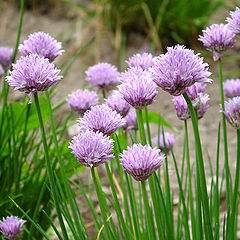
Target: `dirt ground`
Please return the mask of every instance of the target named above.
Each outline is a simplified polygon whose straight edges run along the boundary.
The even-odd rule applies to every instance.
[[[53,14],[41,15],[36,12],[26,12],[24,16],[22,29],[21,42],[26,39],[29,34],[38,31],[42,31],[47,32],[58,40],[63,42],[63,46],[65,53],[57,59],[56,64],[59,66],[92,36],[93,32],[94,21],[90,22],[91,27],[87,27],[88,24],[84,23],[80,13],[71,14],[71,12],[67,11],[67,18]],[[217,138],[217,131],[218,123],[221,118],[219,111],[220,97],[218,76],[217,63],[214,63],[209,57],[204,60],[210,64],[210,69],[213,73],[212,78],[214,80],[212,84],[208,84],[206,91],[210,96],[209,108],[203,119],[199,121],[201,139],[204,147],[209,152],[213,166],[215,166]],[[98,57],[94,53],[88,60],[88,65],[82,64],[85,60],[87,53],[76,61],[64,79],[62,80],[57,89],[57,94],[54,100],[55,102],[64,98],[72,92],[82,87],[86,84],[84,71],[88,68],[88,66],[95,63],[96,58],[116,64],[113,45],[109,38],[110,34],[105,33],[97,51],[93,46],[87,50],[90,51],[98,52]],[[159,93],[154,104],[149,107],[150,110],[159,112],[169,123],[176,127],[179,131],[176,135],[176,142],[174,147],[176,156],[179,161],[179,165],[181,164],[182,150],[182,146],[184,135],[183,122],[179,120],[176,115],[171,96],[159,89]],[[8,6],[0,2],[0,46],[7,46],[14,47],[17,31],[19,15],[14,8]],[[234,129],[228,125],[229,157],[230,170],[234,173],[236,157],[236,137]],[[146,41],[143,36],[133,34],[130,38],[126,50],[126,58],[139,51]],[[226,75],[234,71],[233,77],[240,77],[240,72],[235,72],[239,67],[238,62],[229,58],[223,59],[223,70]],[[177,202],[178,196],[178,186],[175,177],[175,173],[173,163],[171,158],[169,158],[169,164],[171,179],[174,195]],[[225,19],[228,11],[223,11],[213,18],[212,22],[218,22]],[[190,122],[189,121],[190,135],[190,145],[192,160],[194,160],[194,145]],[[224,161],[223,147],[221,144],[220,161],[220,169],[223,169]],[[16,100],[22,97],[22,93],[14,92],[11,97]],[[205,167],[208,180],[210,180],[210,169],[206,160]],[[61,111],[65,113],[69,110],[68,105],[66,104],[62,107]],[[157,133],[157,127],[153,125],[150,127]],[[236,48],[228,53],[239,53]],[[240,41],[238,38],[238,46]],[[196,52],[204,50],[200,49]]]

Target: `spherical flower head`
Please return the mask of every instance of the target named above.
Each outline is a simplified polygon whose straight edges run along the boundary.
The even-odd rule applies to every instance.
[[[194,102],[192,103],[194,108],[197,112],[197,116],[199,120],[200,119],[203,117],[207,110],[209,106],[208,104],[209,100],[210,99],[208,94],[206,94],[200,93],[198,97],[192,101]]]
[[[212,74],[208,70],[208,64],[203,62],[203,58],[199,57],[199,54],[194,54],[194,51],[186,48],[187,47],[180,45],[176,46],[167,48],[167,53],[154,58],[154,65],[150,70],[154,82],[165,91],[170,93],[171,95],[178,96],[184,92],[186,87],[190,87],[192,85],[196,82],[212,82],[208,77]]]
[[[116,112],[106,105],[96,105],[98,106],[94,106],[84,114],[83,118],[79,118],[79,123],[80,129],[81,131],[92,130],[96,132],[98,131],[109,136],[119,128],[124,125],[126,121],[121,117],[121,115]]]
[[[2,221],[0,221],[0,226],[1,232],[4,236],[6,238],[10,240],[16,239],[20,234],[22,229],[23,224],[27,221],[17,218],[19,217],[13,216],[9,216],[5,218],[4,217]]]
[[[100,132],[95,132],[91,130],[86,130],[86,131],[74,137],[73,138],[71,143],[70,144],[69,148],[72,149],[72,152],[75,156],[79,162],[81,164],[85,166],[91,167],[96,167],[110,159],[114,157],[114,155],[110,154],[112,150],[112,146],[113,140],[111,139],[107,136]]]
[[[140,67],[144,70],[149,68],[153,66],[153,58],[151,53],[147,53],[145,52],[141,54],[138,53],[129,58],[126,62],[127,63],[129,67]]]
[[[240,98],[239,96],[228,100],[229,101],[225,101],[225,111],[221,110],[222,111],[223,111],[227,120],[234,128],[239,129],[240,129]]]
[[[120,158],[121,164],[126,172],[133,176],[133,178],[137,181],[144,181],[156,170],[162,165],[164,158],[165,160],[165,155],[160,155],[160,150],[156,148],[152,148],[148,145],[135,144],[131,147],[128,147],[126,151],[125,149],[122,154],[120,154],[121,160]]]
[[[48,60],[53,61],[57,56],[61,55],[63,51],[61,42],[58,42],[52,37],[47,33],[41,32],[36,32],[34,33],[29,35],[28,39],[23,42],[23,44],[20,44],[19,48],[19,52],[24,56],[26,56],[30,54],[37,54],[44,57],[50,59]]]
[[[108,63],[106,63],[102,62],[104,63],[99,63],[93,66],[89,67],[87,71],[86,72],[87,77],[86,80],[92,85],[101,89],[106,89],[115,84],[119,82],[119,75],[120,75],[116,67]]]
[[[193,100],[197,98],[199,94],[204,92],[206,88],[206,84],[197,82],[191,86],[186,88],[185,90],[191,100]]]
[[[174,96],[173,101],[177,116],[180,120],[186,120],[190,118],[190,114],[187,103],[182,95],[178,96]]]
[[[136,110],[134,109],[130,109],[130,110],[126,117],[124,118],[126,122],[124,126],[124,129],[128,131],[132,129],[138,129],[138,125],[137,121]]]
[[[5,70],[9,69],[12,62],[13,57],[13,53],[14,53],[12,48],[6,47],[0,47],[0,63],[2,66],[4,70]]]
[[[123,98],[119,92],[115,90],[111,95],[107,100],[106,98],[105,104],[114,110],[118,113],[123,117],[125,117],[128,113],[130,108],[130,104],[123,99]]]
[[[0,63],[0,76],[4,75],[4,71],[5,73],[4,69]]]
[[[224,51],[231,47],[232,47],[235,42],[234,38],[235,34],[227,28],[227,26],[223,24],[214,24],[209,27],[208,27],[204,30],[203,31],[203,35],[199,37],[199,39],[208,50],[213,51],[213,60],[216,61],[222,58],[223,54]]]
[[[173,146],[175,142],[175,139],[174,134],[167,132],[164,133],[164,137],[163,139],[163,134],[160,134],[160,135],[153,138],[152,141],[154,145],[160,148],[160,150],[164,152],[165,150],[165,146],[166,148],[167,154]],[[165,139],[165,143],[164,145],[164,141]]]
[[[53,63],[50,63],[49,60],[36,54],[31,54],[25,57],[21,57],[16,64],[13,64],[13,71],[10,72],[10,76],[7,76],[6,79],[10,86],[14,87],[14,91],[15,90],[23,91],[30,96],[31,100],[34,92],[39,91],[44,91],[59,81],[63,77],[58,75],[60,70],[56,69]]]
[[[231,98],[235,97],[240,96],[240,79],[232,79],[225,81],[223,84],[224,92],[226,97]]]
[[[86,90],[88,89],[82,90],[80,89],[76,91],[69,95],[68,94],[68,99],[66,99],[72,109],[80,114],[80,116],[84,116],[82,115],[93,106],[97,105],[99,100],[96,92],[94,91]]]
[[[240,8],[238,7],[236,7],[235,11],[232,11],[230,12],[231,18],[227,17],[226,21],[228,22],[227,24],[227,28],[233,32],[233,33],[237,35],[238,34],[240,34]]]
[[[137,72],[142,74],[137,74],[134,72],[127,77],[123,82],[122,80],[122,84],[118,86],[119,91],[122,96],[130,105],[139,110],[143,109],[146,106],[150,104],[154,101],[154,99],[158,92],[156,91],[157,86],[152,80],[149,72],[145,70],[143,70],[139,67],[137,67],[138,71]]]

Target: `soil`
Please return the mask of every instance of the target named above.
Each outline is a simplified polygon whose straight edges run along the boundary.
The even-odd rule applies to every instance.
[[[63,46],[65,53],[56,60],[56,65],[60,66],[65,61],[81,47],[93,34],[97,24],[95,20],[90,20],[86,22],[81,12],[63,9],[60,14],[53,13],[46,15],[40,15],[38,11],[29,11],[25,12],[20,42],[26,39],[28,35],[34,32],[39,31],[47,32],[58,40],[63,42]],[[215,166],[218,124],[221,118],[220,109],[220,95],[217,63],[213,62],[209,54],[203,49],[197,49],[196,52],[203,52],[206,56],[205,61],[209,63],[212,73],[213,83],[207,86],[206,91],[210,96],[209,108],[204,117],[199,121],[200,133],[204,151],[205,159],[205,168],[208,182],[210,185],[210,168],[207,159],[206,150],[208,150],[213,168],[215,172]],[[116,64],[116,56],[114,53],[114,45],[111,40],[112,36],[110,33],[103,33],[100,43],[96,46],[92,45],[77,60],[72,66],[68,73],[61,82],[58,87],[53,101],[56,102],[63,99],[72,92],[86,85],[84,71],[98,60],[110,62]],[[176,141],[174,149],[180,167],[181,164],[182,150],[184,135],[183,122],[178,119],[176,115],[171,96],[159,89],[159,93],[154,104],[149,107],[150,110],[158,112],[171,124],[179,130],[176,134]],[[16,9],[2,1],[0,4],[0,45],[14,47],[17,33],[19,13]],[[139,51],[147,41],[143,36],[136,34],[132,34],[128,39],[126,49],[126,58]],[[234,129],[228,123],[229,158],[230,170],[234,174],[236,157],[236,135]],[[238,62],[230,57],[223,59],[223,68],[225,79],[229,76],[237,78],[240,73],[235,71],[239,68]],[[178,188],[172,158],[169,156],[169,170],[171,184],[174,195],[175,203],[178,199]],[[194,141],[190,121],[189,126],[191,158],[194,162]],[[228,13],[227,11],[222,11],[213,18],[212,22],[216,22],[223,21]],[[223,147],[221,144],[220,155],[220,169],[222,170],[224,166],[224,158]],[[12,92],[13,101],[22,98],[23,93]],[[69,112],[69,108],[66,103],[61,109],[61,114]],[[83,211],[84,217],[87,223],[91,220],[87,211]],[[80,180],[87,184],[86,173],[83,175],[79,175]],[[238,49],[234,48],[227,54],[234,54],[238,53]],[[157,125],[150,125],[154,133],[157,133]],[[106,184],[106,188],[109,192],[107,182],[103,180]],[[93,54],[87,57],[92,50]],[[224,210],[224,198],[223,200],[223,212]],[[90,234],[92,230],[89,228]]]

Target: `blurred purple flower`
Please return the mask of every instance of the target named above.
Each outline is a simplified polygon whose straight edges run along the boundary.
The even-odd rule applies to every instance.
[[[144,70],[149,68],[153,66],[153,58],[151,53],[145,53],[147,52],[140,54],[138,53],[129,58],[126,62],[127,63],[129,67],[140,67]]]
[[[236,7],[235,11],[232,11],[230,12],[231,18],[229,17],[227,17],[226,22],[228,22],[227,24],[227,28],[233,32],[233,33],[237,35],[238,34],[240,34],[240,8],[238,7]]]
[[[10,72],[10,76],[7,76],[6,79],[10,86],[14,87],[14,91],[15,90],[23,91],[30,96],[30,102],[32,101],[33,93],[37,91],[45,91],[51,86],[59,81],[63,77],[58,75],[60,71],[56,68],[55,68],[54,64],[49,62],[49,60],[36,54],[32,54],[25,57],[21,57],[16,64],[13,64],[13,71]]]
[[[240,96],[240,79],[232,79],[225,81],[223,84],[224,92],[226,97],[231,98],[235,97]]]
[[[74,111],[79,111],[77,112],[81,115],[79,116],[83,116],[83,114],[93,106],[97,105],[99,100],[96,92],[94,91],[86,90],[88,89],[82,90],[80,89],[76,91],[69,95],[68,94],[68,99],[66,99],[70,106]]]
[[[108,63],[106,63],[102,62],[104,63],[99,63],[92,66],[88,68],[88,69],[86,72],[87,77],[86,79],[90,84],[94,86],[102,89],[106,89],[110,86],[115,84],[119,82],[119,77],[120,75],[116,67]]]
[[[100,132],[95,132],[91,130],[86,130],[86,131],[74,137],[73,138],[71,143],[70,144],[69,148],[72,149],[72,152],[75,156],[79,162],[81,164],[85,166],[91,167],[96,167],[110,159],[114,157],[114,155],[110,154],[112,150],[112,146],[113,140],[111,139],[107,136]]]
[[[57,56],[61,55],[63,51],[61,42],[58,42],[52,37],[47,33],[41,32],[36,32],[34,33],[29,35],[28,39],[23,42],[23,44],[20,44],[19,48],[19,52],[24,56],[26,56],[30,54],[37,54],[44,57],[49,59],[49,61],[53,61]]]
[[[197,82],[191,86],[186,88],[185,90],[191,100],[192,100],[198,97],[199,93],[203,93],[204,92],[206,88],[206,84]]]
[[[157,86],[152,80],[149,72],[145,70],[143,70],[139,67],[135,67],[134,71],[130,72],[129,70],[128,74],[125,74],[126,78],[122,80],[122,84],[118,86],[119,91],[120,93],[123,97],[130,105],[139,110],[150,104],[154,101],[154,99],[158,92],[156,91]]]
[[[10,68],[12,61],[13,57],[13,53],[14,53],[12,48],[6,47],[0,47],[0,65],[2,65],[3,69],[6,70]]]
[[[172,148],[175,142],[175,139],[174,134],[167,132],[165,132],[164,135],[164,139],[163,138],[163,134],[160,134],[160,135],[153,138],[152,141],[153,144],[158,147],[159,145],[160,150],[164,152],[165,149],[164,144],[164,140],[165,138],[165,144],[167,152],[171,151],[170,150],[170,148]]]
[[[83,131],[90,130],[102,132],[103,134],[110,135],[114,132],[119,128],[124,125],[126,121],[121,117],[121,115],[116,112],[106,105],[96,105],[98,106],[94,106],[84,114],[83,118],[80,118],[79,121],[80,130]]]
[[[0,76],[5,74],[3,73],[5,72],[1,64],[0,65]]]
[[[160,155],[160,150],[156,148],[152,148],[148,145],[135,144],[131,147],[128,147],[126,151],[125,149],[122,154],[120,154],[121,160],[120,158],[121,164],[126,172],[127,172],[134,177],[133,178],[137,181],[144,181],[157,169],[163,164],[163,160],[165,159],[165,155]]]
[[[1,231],[0,231],[3,235],[6,238],[10,240],[14,240],[15,239],[20,235],[22,228],[23,224],[27,221],[17,218],[19,217],[13,216],[9,216],[5,218],[4,217],[2,221],[0,221],[0,227]]]
[[[208,70],[208,64],[203,62],[203,58],[199,57],[199,54],[194,54],[194,51],[186,48],[187,47],[180,45],[175,46],[167,48],[167,53],[154,58],[154,65],[150,70],[154,82],[165,91],[169,92],[172,95],[176,96],[180,95],[184,92],[186,87],[192,86],[195,82],[212,82],[208,77],[212,74]]]
[[[240,129],[240,98],[239,96],[228,100],[229,101],[225,101],[225,111],[221,110],[222,111],[223,111],[225,115],[227,120],[234,128],[239,129]]]
[[[111,95],[107,100],[106,98],[105,104],[111,108],[111,109],[116,111],[118,113],[123,117],[125,117],[128,113],[130,108],[130,104],[123,99],[123,98],[119,93],[119,92],[115,90]]]
[[[214,24],[209,27],[208,27],[204,30],[203,31],[203,35],[199,37],[198,41],[199,40],[203,42],[203,44],[208,50],[213,51],[213,60],[216,61],[223,57],[223,52],[229,48],[232,47],[235,42],[234,38],[235,34],[227,28],[227,26],[223,24]]]
[[[138,125],[137,121],[136,110],[134,109],[130,109],[129,113],[127,115],[124,119],[126,120],[126,122],[124,126],[124,127],[127,131],[133,129],[138,129]]]

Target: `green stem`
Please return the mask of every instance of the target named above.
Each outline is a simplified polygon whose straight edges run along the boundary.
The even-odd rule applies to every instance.
[[[148,110],[146,106],[145,108],[145,116],[146,120],[147,132],[149,145],[152,146],[151,135],[150,127],[149,123],[148,114]]]
[[[53,199],[56,207],[57,216],[58,216],[59,223],[61,227],[64,238],[64,239],[68,240],[68,236],[67,233],[63,220],[61,213],[61,210],[58,203],[57,198],[57,192],[55,187],[56,185],[54,179],[53,171],[51,165],[50,159],[49,156],[49,152],[47,144],[46,136],[43,123],[42,116],[40,108],[39,103],[37,92],[34,93],[34,98],[37,112],[40,126],[40,129],[42,137],[42,141],[44,149],[45,158],[47,170],[47,172],[50,184],[50,189],[51,187]]]
[[[106,94],[104,88],[102,91],[103,98],[106,99]]]
[[[206,184],[206,180],[204,164],[203,159],[202,150],[199,132],[198,127],[198,122],[196,114],[191,102],[191,101],[186,92],[183,95],[188,105],[192,121],[193,130],[195,139],[196,154],[197,166],[199,173],[199,178],[201,189],[204,218],[206,229],[207,229],[206,234],[207,234],[206,239],[211,240],[213,240],[213,236],[211,220],[210,215],[208,197]]]
[[[141,142],[142,145],[146,145],[147,141],[146,143],[146,138],[145,131],[144,127],[142,114],[142,110],[136,110],[137,119],[139,131]]]

